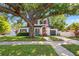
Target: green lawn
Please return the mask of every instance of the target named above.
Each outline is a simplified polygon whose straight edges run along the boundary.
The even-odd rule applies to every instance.
[[[61,45],[73,53],[74,55],[79,56],[79,45],[71,44],[67,44],[69,45]]]
[[[0,45],[0,56],[56,56],[57,55],[55,51],[51,46],[47,45]]]
[[[79,37],[66,37],[74,40],[79,40]]]
[[[59,39],[54,36],[49,36],[51,40],[56,41],[64,41],[61,39]]]
[[[34,41],[32,40],[37,41],[45,41],[45,39],[40,36],[35,36],[35,38],[32,38],[24,36],[3,36],[5,37],[0,37],[0,41]]]

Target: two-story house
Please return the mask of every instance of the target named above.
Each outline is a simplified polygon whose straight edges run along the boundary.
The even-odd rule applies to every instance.
[[[46,34],[47,35],[57,35],[57,29],[52,29],[51,25],[50,27],[51,24],[49,22],[49,18],[45,18],[44,20],[37,20],[37,21],[34,25],[34,35],[42,35],[44,31],[43,29],[45,26]],[[29,27],[24,27],[26,28],[21,28],[17,31],[20,32],[29,32]]]

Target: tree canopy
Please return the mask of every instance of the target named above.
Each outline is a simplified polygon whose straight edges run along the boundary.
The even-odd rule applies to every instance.
[[[67,25],[65,22],[66,18],[65,15],[57,15],[59,16],[50,17],[51,21],[50,21],[53,28],[57,28],[59,30],[63,31],[64,30],[66,25]],[[53,20],[53,21],[52,22],[52,20]]]
[[[34,29],[34,24],[37,20],[43,18],[41,19],[46,18],[51,16],[55,16],[59,15],[64,14],[68,16],[69,15],[79,15],[79,4],[77,3],[37,3],[39,4],[35,3],[31,3],[27,4],[28,3],[1,3],[0,6],[0,12],[10,13],[11,14],[15,16],[18,16],[25,20],[29,25],[30,29],[30,34],[31,32],[33,36],[34,33],[32,33]],[[53,19],[52,20],[53,22]]]
[[[20,5],[19,3],[17,4],[17,3],[5,3],[5,4],[2,4],[0,5],[0,11],[3,11],[3,12],[10,13],[14,15],[22,17],[23,19],[29,23],[28,21],[30,21],[31,22],[32,20],[37,20],[41,18],[45,18],[50,16],[56,16],[56,15],[60,15],[60,14],[74,15],[75,13],[76,15],[79,14],[79,7],[78,8],[79,4],[75,3],[74,5],[73,3],[52,3],[50,4],[50,3],[44,3],[43,5],[42,3],[36,4],[37,3],[27,4],[27,3],[21,3]],[[31,21],[30,20],[31,20]]]
[[[0,34],[2,34],[9,33],[11,30],[10,24],[8,23],[7,18],[3,17],[5,16],[0,16]]]
[[[66,28],[69,30],[75,30],[75,31],[79,30],[79,23],[73,23]]]

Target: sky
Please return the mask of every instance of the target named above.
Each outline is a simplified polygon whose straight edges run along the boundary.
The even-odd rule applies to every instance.
[[[67,17],[67,18],[65,22],[69,25],[73,23],[74,22],[79,22],[79,16],[71,16]]]
[[[17,23],[18,20],[20,20],[20,17],[14,16],[16,17],[13,17],[12,21],[13,19],[13,23],[10,18],[12,15],[13,14],[8,14],[7,17],[8,15],[8,19],[10,24]],[[21,25],[26,26],[26,22],[23,20],[22,22],[24,23]]]

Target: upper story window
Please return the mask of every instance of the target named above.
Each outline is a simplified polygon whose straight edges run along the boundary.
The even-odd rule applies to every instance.
[[[40,19],[40,24],[44,24],[43,23]]]
[[[38,24],[38,20],[34,23],[37,24]]]
[[[38,20],[34,23],[37,24],[43,24],[41,20]]]
[[[37,24],[47,24],[48,22],[47,18],[46,20],[38,20],[34,23]]]
[[[46,24],[46,20],[45,19],[44,24]]]

